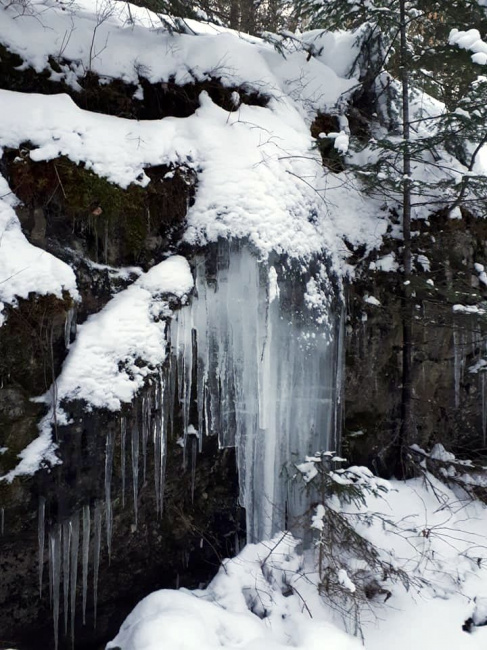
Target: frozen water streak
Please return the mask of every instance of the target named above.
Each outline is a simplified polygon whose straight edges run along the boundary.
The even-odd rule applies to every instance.
[[[241,502],[246,509],[248,539],[252,541],[264,539],[290,524],[304,512],[304,497],[299,490],[293,490],[283,474],[286,466],[312,452],[334,445],[339,393],[339,337],[335,335],[338,328],[331,317],[327,326],[316,324],[303,302],[305,284],[300,274],[285,270],[277,280],[264,263],[260,263],[244,246],[220,244],[215,267],[211,272],[203,259],[196,260],[196,295],[191,304],[177,313],[171,325],[171,342],[177,368],[178,387],[177,391],[188,450],[193,448],[193,432],[198,431],[200,444],[204,434],[217,434],[221,446],[236,446]]]

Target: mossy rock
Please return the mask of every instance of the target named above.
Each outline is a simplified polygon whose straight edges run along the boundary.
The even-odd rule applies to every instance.
[[[64,156],[45,162],[32,162],[27,144],[18,150],[10,150],[5,153],[2,163],[13,191],[24,204],[18,213],[24,232],[33,243],[55,251],[66,246],[81,252],[93,261],[119,266],[133,264],[149,267],[160,259],[180,238],[188,205],[192,204],[195,184],[195,173],[187,167],[172,168],[165,166],[147,168],[146,172],[151,180],[146,188],[136,184],[123,188],[96,174],[82,164],[78,165]]]

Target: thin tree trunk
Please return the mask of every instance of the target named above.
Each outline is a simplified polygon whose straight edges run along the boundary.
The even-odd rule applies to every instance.
[[[400,0],[400,48],[402,91],[403,151],[403,273],[404,280],[403,289],[402,329],[403,333],[402,367],[401,423],[399,435],[396,474],[403,477],[406,473],[405,462],[405,452],[408,445],[412,443],[413,425],[413,396],[412,387],[413,353],[412,328],[413,324],[413,307],[411,281],[412,271],[411,236],[411,195],[412,191],[410,141],[409,88],[408,44],[405,0]]]
[[[253,0],[241,0],[240,5],[241,14],[240,31],[250,34],[255,34],[256,18],[256,8]]]
[[[231,0],[230,4],[229,23],[230,28],[236,30],[240,29],[240,4],[238,0]]]

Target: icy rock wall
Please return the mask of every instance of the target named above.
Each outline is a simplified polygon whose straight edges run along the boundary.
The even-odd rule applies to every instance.
[[[241,505],[246,509],[248,541],[268,539],[277,531],[286,528],[296,529],[298,519],[305,512],[307,499],[302,486],[293,485],[293,464],[317,450],[336,449],[340,406],[341,342],[339,318],[330,313],[316,321],[306,302],[306,270],[261,262],[242,244],[221,242],[211,263],[201,257],[196,260],[196,293],[190,305],[179,310],[171,324],[172,368],[170,375],[177,384],[173,389],[181,407],[186,449],[197,440],[201,448],[205,435],[217,435],[221,447],[236,446]]]

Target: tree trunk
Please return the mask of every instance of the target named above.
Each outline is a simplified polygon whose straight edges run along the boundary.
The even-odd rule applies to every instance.
[[[413,323],[413,307],[411,282],[412,272],[411,233],[411,197],[412,191],[411,168],[410,139],[409,90],[408,43],[405,0],[400,0],[400,58],[401,62],[403,141],[403,212],[402,216],[403,230],[403,301],[402,324],[403,335],[402,364],[401,420],[399,433],[396,474],[401,477],[405,476],[406,472],[405,462],[406,448],[411,444],[413,436],[413,393],[412,389],[413,349],[412,333]]]

